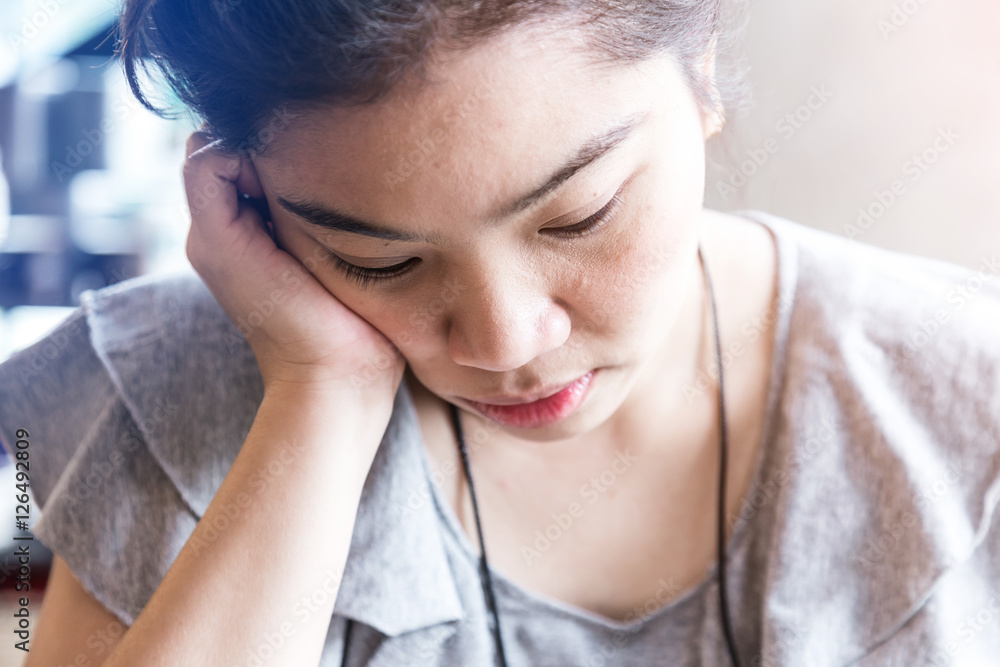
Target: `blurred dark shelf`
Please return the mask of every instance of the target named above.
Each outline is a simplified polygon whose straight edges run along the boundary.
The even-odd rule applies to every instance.
[[[118,282],[141,273],[141,257],[129,254],[87,254],[74,249],[64,253],[0,253],[0,308],[7,309],[22,305],[43,306],[79,306],[79,293],[87,289],[95,289]]]

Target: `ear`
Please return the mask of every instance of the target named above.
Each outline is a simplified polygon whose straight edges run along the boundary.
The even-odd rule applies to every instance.
[[[705,141],[720,132],[725,123],[725,111],[720,101],[710,112],[702,114],[704,135]],[[716,69],[717,38],[714,38],[701,62],[701,72],[711,83],[713,95],[718,100],[718,90],[715,77]]]
[[[705,117],[703,117],[703,121],[704,139],[707,140],[713,136],[720,133],[725,123],[725,117],[724,112],[721,107],[715,109]]]

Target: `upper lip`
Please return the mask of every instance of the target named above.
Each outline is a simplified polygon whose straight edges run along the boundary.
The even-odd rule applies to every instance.
[[[547,388],[533,392],[529,394],[517,395],[496,395],[479,399],[466,399],[472,402],[501,406],[508,406],[532,403],[542,399],[547,398],[561,391],[574,383],[587,374],[587,372],[567,382],[557,385],[551,385]]]

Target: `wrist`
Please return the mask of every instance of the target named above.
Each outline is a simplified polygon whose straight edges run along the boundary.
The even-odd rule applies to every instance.
[[[382,439],[392,412],[394,396],[376,398],[362,393],[356,388],[344,383],[306,383],[282,381],[273,381],[265,385],[264,396],[258,414],[262,411],[269,412],[288,424],[290,432],[304,434],[307,440],[325,448],[340,449],[329,445],[333,442],[354,442],[348,451],[358,453],[369,463]]]

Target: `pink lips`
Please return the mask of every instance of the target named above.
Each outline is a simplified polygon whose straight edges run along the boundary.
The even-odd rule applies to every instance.
[[[529,403],[510,405],[498,405],[467,401],[481,413],[497,422],[507,426],[519,428],[538,428],[556,423],[571,414],[582,403],[595,372],[592,370],[566,387],[551,396]]]

